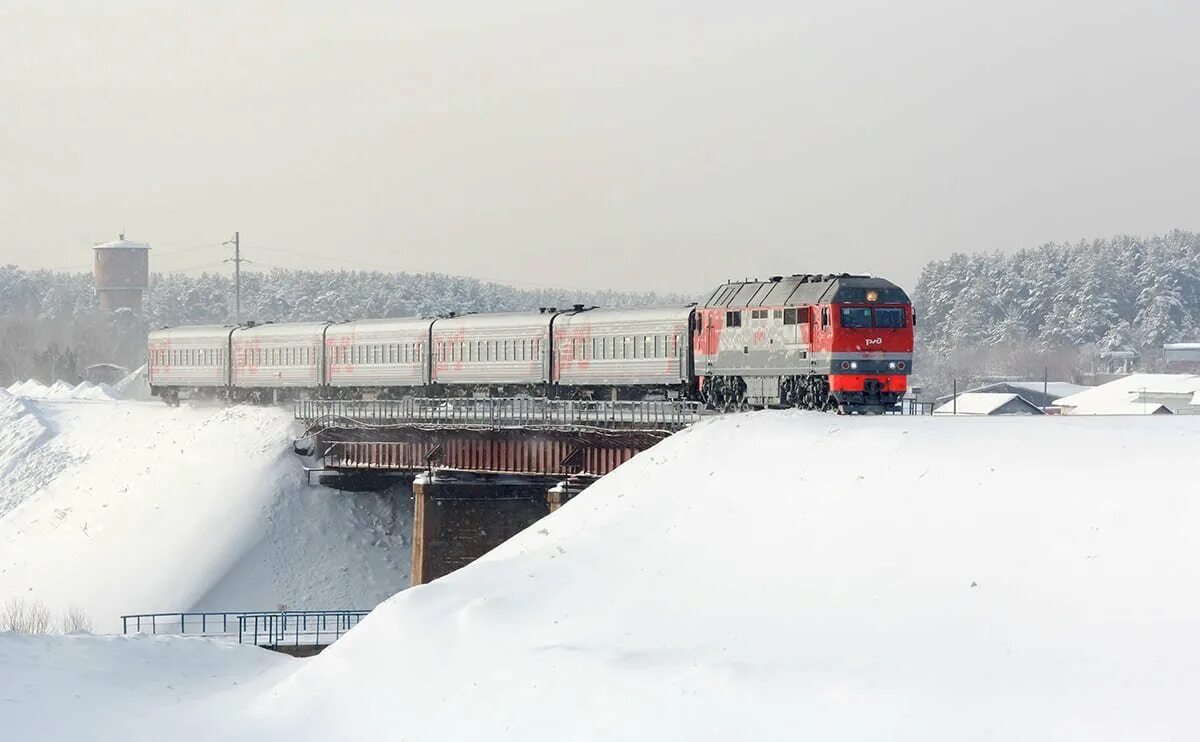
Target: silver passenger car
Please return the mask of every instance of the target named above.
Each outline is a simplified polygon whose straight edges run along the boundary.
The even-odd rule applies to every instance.
[[[333,387],[348,388],[422,387],[429,383],[428,345],[431,319],[410,318],[349,321],[328,326],[325,331],[325,383]]]
[[[562,386],[674,386],[690,381],[689,329],[694,306],[624,309],[596,309],[559,316],[554,323],[555,353],[555,381]]]
[[[232,387],[251,389],[315,388],[322,385],[322,349],[327,322],[266,324],[236,328],[229,339],[232,358],[230,378]]]
[[[550,327],[555,314],[532,312],[518,313],[473,314],[437,319],[431,327],[431,383],[455,386],[527,386],[545,384],[549,380],[550,358]]]
[[[160,329],[149,333],[147,362],[149,382],[153,390],[168,389],[224,388],[228,382],[228,351],[230,334],[237,328],[229,325],[210,325],[206,326],[190,326]]]

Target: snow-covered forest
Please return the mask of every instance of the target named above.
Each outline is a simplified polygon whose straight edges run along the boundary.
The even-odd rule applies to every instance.
[[[233,321],[233,279],[227,275],[207,273],[197,276],[175,273],[153,274],[143,318],[128,312],[98,313],[91,274],[22,270],[14,266],[0,267],[0,385],[31,377],[47,382],[60,378],[74,380],[80,369],[96,362],[114,362],[129,366],[139,364],[148,328],[186,324],[223,323]],[[602,306],[629,306],[696,301],[695,297],[648,293],[523,289],[469,278],[432,274],[291,270],[275,269],[268,273],[243,273],[242,318],[275,322],[431,315],[448,312],[525,310],[578,303]]]
[[[1013,253],[958,254],[925,265],[913,296],[918,317],[918,372],[926,383],[941,388],[952,375],[964,380],[1003,375],[1041,376],[1044,368],[1063,379],[1104,350],[1137,350],[1151,362],[1165,342],[1196,340],[1200,321],[1200,233],[1177,231],[1148,238],[1123,236],[1064,244],[1053,243]]]
[[[1040,376],[1046,367],[1055,378],[1067,379],[1102,350],[1134,349],[1150,360],[1165,342],[1200,339],[1200,234],[1176,231],[1148,238],[1124,236],[1065,244],[1049,244],[1013,253],[957,254],[925,265],[913,295],[918,315],[917,382],[936,392],[947,388],[952,377],[967,382],[990,376]],[[220,274],[154,274],[143,318],[127,312],[97,313],[91,274],[29,271],[0,266],[0,385],[31,376],[46,381],[72,377],[91,362],[112,361],[128,365],[139,363],[148,328],[169,325],[230,322],[233,318],[231,276]],[[282,321],[430,315],[453,311],[504,311],[583,303],[608,307],[693,302],[699,297],[606,291],[528,290],[474,279],[434,274],[276,270],[266,273],[249,272],[243,275],[243,318]]]

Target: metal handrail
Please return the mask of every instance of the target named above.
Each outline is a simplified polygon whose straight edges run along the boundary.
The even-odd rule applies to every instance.
[[[581,400],[556,400],[544,398],[407,398],[396,400],[296,400],[294,409],[296,420],[343,420],[367,426],[404,423],[430,425],[470,425],[490,428],[543,426],[564,427],[638,428],[650,426],[657,429],[682,428],[697,422],[701,418],[702,403],[680,400],[627,401]]]
[[[264,646],[277,646],[289,637],[298,644],[301,639],[313,638],[312,644],[332,643],[370,612],[366,610],[302,610],[296,611],[188,612],[129,614],[121,616],[123,634],[144,633],[148,627],[150,634],[189,635],[231,638],[236,635],[239,643],[252,643]],[[265,641],[273,637],[276,641]]]
[[[246,614],[239,618],[238,643],[250,643],[260,646],[321,646],[335,641],[355,626],[367,615],[368,611],[331,611],[327,612],[287,612],[260,614]]]

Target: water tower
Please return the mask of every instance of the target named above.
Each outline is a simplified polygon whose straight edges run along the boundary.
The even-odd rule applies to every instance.
[[[149,244],[128,241],[122,233],[118,240],[94,246],[94,280],[101,310],[110,311],[126,308],[141,312],[144,292],[149,289]]]

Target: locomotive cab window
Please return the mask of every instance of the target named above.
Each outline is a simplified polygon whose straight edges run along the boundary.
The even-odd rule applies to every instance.
[[[726,311],[726,327],[737,327],[741,326],[742,312],[740,311]]]
[[[875,326],[878,328],[901,328],[905,327],[905,310],[902,308],[875,308]]]
[[[841,326],[845,328],[858,329],[872,327],[872,309],[865,307],[841,307]]]

